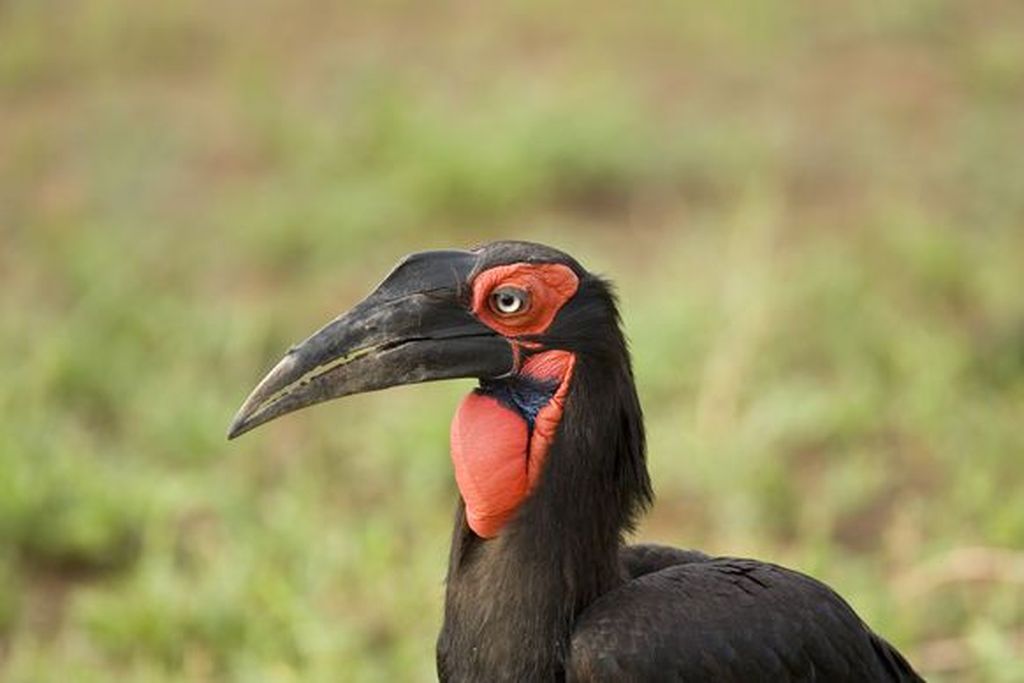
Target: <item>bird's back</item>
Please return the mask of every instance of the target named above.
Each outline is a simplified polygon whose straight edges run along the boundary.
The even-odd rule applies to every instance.
[[[620,559],[626,576],[632,579],[678,565],[710,561],[712,557],[700,551],[689,549],[683,549],[657,544],[637,544],[623,547],[620,552]]]
[[[821,582],[783,567],[747,559],[709,557],[701,553],[654,546],[641,546],[623,551],[623,563],[632,580],[597,600],[580,617],[573,632],[567,675],[569,681],[808,681],[922,681],[900,654],[866,626],[843,599]]]

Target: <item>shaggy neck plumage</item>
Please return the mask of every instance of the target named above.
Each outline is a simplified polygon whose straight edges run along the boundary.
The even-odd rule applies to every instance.
[[[645,462],[642,420],[625,344],[616,325],[577,351],[577,364],[560,426],[538,485],[500,534],[490,541],[479,538],[468,528],[461,503],[457,515],[450,556],[444,626],[438,644],[438,669],[443,681],[544,681],[559,680],[575,617],[591,602],[624,581],[618,556],[624,534],[652,498]]]

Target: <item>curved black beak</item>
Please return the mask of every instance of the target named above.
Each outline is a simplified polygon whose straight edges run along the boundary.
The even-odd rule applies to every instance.
[[[463,251],[435,251],[416,254],[406,258],[367,298],[288,351],[252,392],[237,413],[228,431],[229,440],[277,417],[333,398],[405,384],[462,377],[496,378],[514,371],[514,351],[505,339],[475,318],[468,308],[467,283],[475,263],[475,254]]]

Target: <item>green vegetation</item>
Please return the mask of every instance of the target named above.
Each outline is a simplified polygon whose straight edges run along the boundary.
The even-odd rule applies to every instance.
[[[447,455],[447,420],[468,382],[409,387],[334,403],[280,421],[229,445],[223,435],[235,407],[286,347],[359,298],[405,252],[514,236],[559,245],[618,281],[649,427],[658,503],[639,537],[787,563],[829,581],[936,681],[1022,681],[1024,672],[1024,8],[1010,1],[656,3],[630,14],[614,3],[473,5],[465,3],[240,3],[9,0],[0,7],[0,347],[6,361],[0,386],[0,678],[19,683],[78,681],[431,681],[454,487]]]

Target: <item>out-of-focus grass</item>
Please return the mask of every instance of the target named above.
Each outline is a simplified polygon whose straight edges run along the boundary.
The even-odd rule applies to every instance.
[[[1016,2],[918,0],[900,3],[668,3],[630,14],[612,4],[473,6],[393,2],[356,8],[320,3],[151,3],[12,0],[0,6],[0,349],[7,360],[0,394],[0,672],[10,681],[245,681],[430,680],[454,490],[446,453],[447,421],[467,382],[398,389],[296,414],[228,446],[225,426],[244,393],[285,347],[358,299],[403,252],[512,236],[551,242],[618,280],[647,415],[659,501],[640,537],[788,563],[829,581],[936,681],[1024,680],[1024,210],[1024,13]]]

